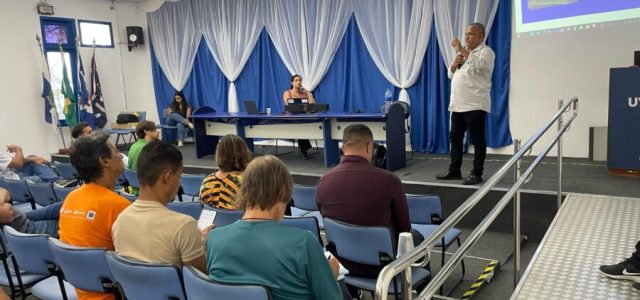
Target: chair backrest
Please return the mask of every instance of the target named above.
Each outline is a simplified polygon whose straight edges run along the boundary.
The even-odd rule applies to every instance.
[[[53,186],[49,183],[33,183],[27,180],[27,186],[36,204],[42,206],[46,206],[53,203],[58,202],[58,199],[54,191]]]
[[[314,217],[284,217],[280,223],[284,225],[298,228],[303,230],[310,231],[319,241],[322,246],[324,246],[321,237],[319,225],[318,220]]]
[[[233,223],[240,219],[241,219],[244,214],[244,211],[236,210],[212,209],[216,211],[216,216],[214,220],[214,224],[216,225],[216,229]]]
[[[35,274],[49,275],[54,273],[55,269],[55,265],[53,263],[54,259],[47,245],[48,235],[42,234],[31,234],[21,233],[9,226],[4,226],[5,237],[8,245],[22,270]]]
[[[200,188],[205,178],[205,175],[183,174],[181,176],[181,185],[185,194],[192,196],[196,196],[199,195]]]
[[[309,211],[318,211],[317,204],[315,200],[316,186],[304,186],[295,184],[293,188],[293,193],[292,193],[294,205],[297,208]]]
[[[60,187],[54,186],[53,189],[55,193],[58,200],[59,201],[64,201],[69,194],[70,193],[74,190],[78,188],[79,187]]]
[[[406,195],[410,218],[410,222],[414,224],[434,224],[433,220],[437,219],[442,220],[443,218],[443,214],[442,203],[440,197],[435,195]]]
[[[241,299],[264,300],[272,299],[268,288],[260,285],[238,284],[223,283],[214,281],[208,278],[208,276],[191,266],[185,266],[183,269],[184,284],[186,293],[188,299],[207,299],[211,298],[218,299]]]
[[[77,288],[89,291],[116,293],[115,288],[113,288],[114,278],[107,264],[105,254],[107,249],[101,248],[80,247],[67,244],[57,239],[49,237],[48,246],[53,256],[54,261],[62,270],[67,281]]]
[[[130,186],[135,188],[139,188],[140,186],[139,181],[137,176],[137,172],[138,171],[126,168],[125,167],[123,175],[129,183]]]
[[[114,252],[110,251],[107,254],[107,263],[118,284],[123,288],[125,296],[129,299],[186,299],[184,292],[180,271],[176,266],[169,264],[155,264],[143,262],[121,256]]]
[[[28,203],[33,199],[26,184],[26,179],[21,179],[17,180],[4,178],[4,187],[7,189],[11,196],[11,200],[15,203]]]
[[[328,249],[334,248],[338,261],[342,258],[356,263],[374,266],[380,266],[385,265],[394,259],[394,247],[393,238],[390,229],[386,227],[372,227],[358,226],[345,223],[328,218],[324,218],[324,225]]]
[[[54,164],[55,169],[61,177],[68,180],[75,179],[77,179],[78,175],[78,174],[75,168],[69,163],[63,163],[55,161]]]
[[[198,220],[203,209],[202,203],[196,202],[170,202],[166,204],[170,210],[184,214],[192,217],[197,220]]]

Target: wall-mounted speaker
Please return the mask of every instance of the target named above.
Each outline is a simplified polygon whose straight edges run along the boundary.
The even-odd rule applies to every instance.
[[[136,26],[127,26],[126,28],[128,45],[128,49],[130,52],[133,48],[138,46],[144,44],[143,30],[142,27]]]

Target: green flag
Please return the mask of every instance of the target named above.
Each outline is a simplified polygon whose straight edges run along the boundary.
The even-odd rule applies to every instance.
[[[71,86],[67,72],[64,56],[64,51],[63,53],[62,47],[60,47],[62,59],[63,71],[63,80],[61,88],[61,92],[65,98],[63,111],[65,116],[66,122],[70,128],[78,124],[77,108],[77,102],[75,98],[75,94]]]

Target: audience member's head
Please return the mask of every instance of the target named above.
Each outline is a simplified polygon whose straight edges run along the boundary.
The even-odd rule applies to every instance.
[[[186,102],[186,99],[183,92],[181,91],[175,91],[173,100],[172,102],[180,103],[181,102]]]
[[[253,157],[244,140],[238,136],[233,134],[230,134],[223,137],[217,146],[215,157],[216,163],[220,170],[224,172],[244,171],[252,159]]]
[[[293,184],[293,180],[286,166],[277,158],[271,155],[266,155],[255,159],[248,165],[245,171],[242,185],[237,199],[238,207],[243,210],[251,210],[272,211],[274,219],[280,219],[283,217],[287,202],[291,199]]]
[[[151,142],[144,147],[140,154],[137,164],[137,174],[139,181],[141,190],[148,188],[153,188],[157,193],[167,197],[162,199],[147,199],[150,200],[169,200],[174,198],[180,186],[180,179],[183,168],[183,158],[181,153],[175,146],[163,141],[156,140]]]
[[[159,135],[159,131],[158,131],[155,123],[154,122],[145,120],[138,123],[136,127],[136,134],[139,139],[144,139],[153,140],[158,139]]]
[[[76,139],[83,136],[87,136],[92,134],[93,130],[89,124],[85,122],[82,122],[73,127],[71,134],[74,139]]]
[[[122,174],[124,167],[122,156],[114,145],[108,141],[108,136],[102,133],[95,134],[81,137],[75,140],[70,152],[70,161],[77,171],[80,179],[86,182],[93,182],[108,179],[105,183],[110,185],[114,184],[117,178]]]
[[[373,136],[372,132],[366,125],[362,124],[352,124],[345,128],[343,135],[343,144],[342,149],[345,155],[358,155],[363,157],[367,159],[367,160],[371,160],[372,156]]]

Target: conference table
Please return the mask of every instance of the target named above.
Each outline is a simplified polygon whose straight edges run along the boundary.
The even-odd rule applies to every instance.
[[[342,139],[344,129],[351,124],[361,123],[367,125],[372,131],[375,141],[384,142],[387,149],[387,169],[393,171],[406,166],[405,154],[405,113],[403,107],[399,104],[392,104],[387,113],[365,113],[323,112],[296,114],[285,113],[261,114],[216,112],[212,107],[199,107],[191,116],[195,129],[194,133],[197,159],[215,153],[219,138],[229,134],[235,134],[243,138],[251,151],[255,153],[254,139],[310,139],[321,140],[325,143],[323,150],[325,167],[329,168],[338,164],[340,160],[339,149],[339,143]]]

